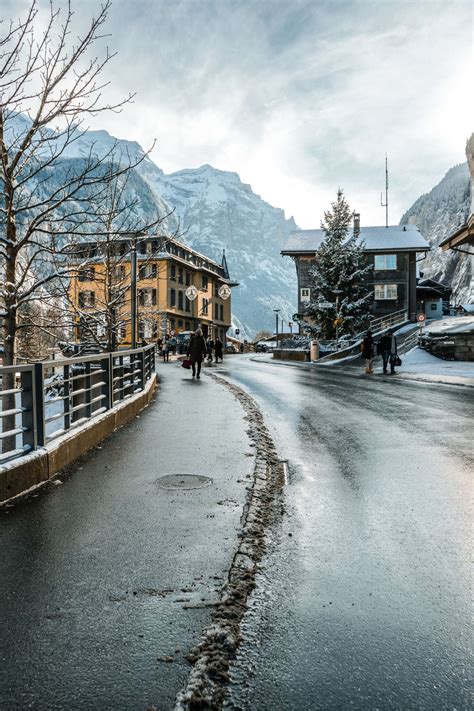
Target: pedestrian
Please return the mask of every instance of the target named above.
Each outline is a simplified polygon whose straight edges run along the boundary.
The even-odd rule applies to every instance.
[[[239,349],[241,354],[245,353],[244,352],[244,344],[242,343],[240,343],[240,345]]]
[[[160,336],[157,341],[158,351],[160,356],[162,354],[163,342],[163,340]]]
[[[170,340],[170,350],[172,351],[173,355],[176,355],[177,347],[177,340],[175,336],[173,336]]]
[[[207,358],[209,362],[212,362],[212,355],[214,348],[214,342],[209,335],[206,342]]]
[[[364,337],[362,344],[362,356],[365,360],[365,374],[372,374],[373,372],[372,362],[373,356],[374,341],[372,333],[369,328]]]
[[[190,339],[189,345],[187,350],[187,354],[192,366],[192,377],[195,378],[200,379],[201,366],[207,352],[207,345],[203,335],[202,331],[199,327]]]
[[[378,352],[382,355],[383,365],[383,373],[387,375],[387,367],[390,362],[390,374],[395,374],[395,365],[398,358],[397,353],[397,340],[392,329],[389,329],[381,338],[378,343]]]
[[[215,358],[216,364],[219,360],[223,363],[223,344],[219,337],[217,337],[215,341]]]
[[[169,336],[165,336],[165,339],[163,343],[162,350],[163,362],[169,362],[169,358],[170,344]]]

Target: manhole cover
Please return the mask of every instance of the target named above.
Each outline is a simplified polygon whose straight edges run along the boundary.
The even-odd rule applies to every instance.
[[[194,475],[166,475],[157,479],[156,483],[160,488],[171,489],[194,489],[207,487],[212,483],[212,479],[204,476]]]

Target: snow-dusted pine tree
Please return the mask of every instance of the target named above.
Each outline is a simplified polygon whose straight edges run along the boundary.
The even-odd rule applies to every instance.
[[[370,269],[366,262],[362,245],[357,240],[357,236],[348,233],[354,216],[340,188],[335,201],[331,203],[331,209],[325,212],[321,226],[327,235],[316,253],[315,265],[311,271],[311,299],[305,310],[303,326],[306,331],[323,339],[333,339],[336,334],[336,318],[338,321],[338,336],[357,333],[365,326],[370,317],[370,305],[373,293],[364,285],[365,278]]]

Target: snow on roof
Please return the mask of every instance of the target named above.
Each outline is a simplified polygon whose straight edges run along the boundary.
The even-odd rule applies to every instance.
[[[361,227],[358,242],[362,242],[366,251],[375,251],[379,252],[388,251],[392,252],[399,251],[428,251],[430,247],[415,225],[379,226]],[[291,233],[282,251],[283,255],[296,252],[314,252],[319,248],[325,237],[324,229],[315,229],[313,230],[302,230]]]

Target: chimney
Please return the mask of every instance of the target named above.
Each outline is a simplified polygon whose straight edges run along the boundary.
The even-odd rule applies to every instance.
[[[353,216],[354,224],[353,229],[354,237],[357,237],[360,233],[360,213],[358,213],[354,212]]]

